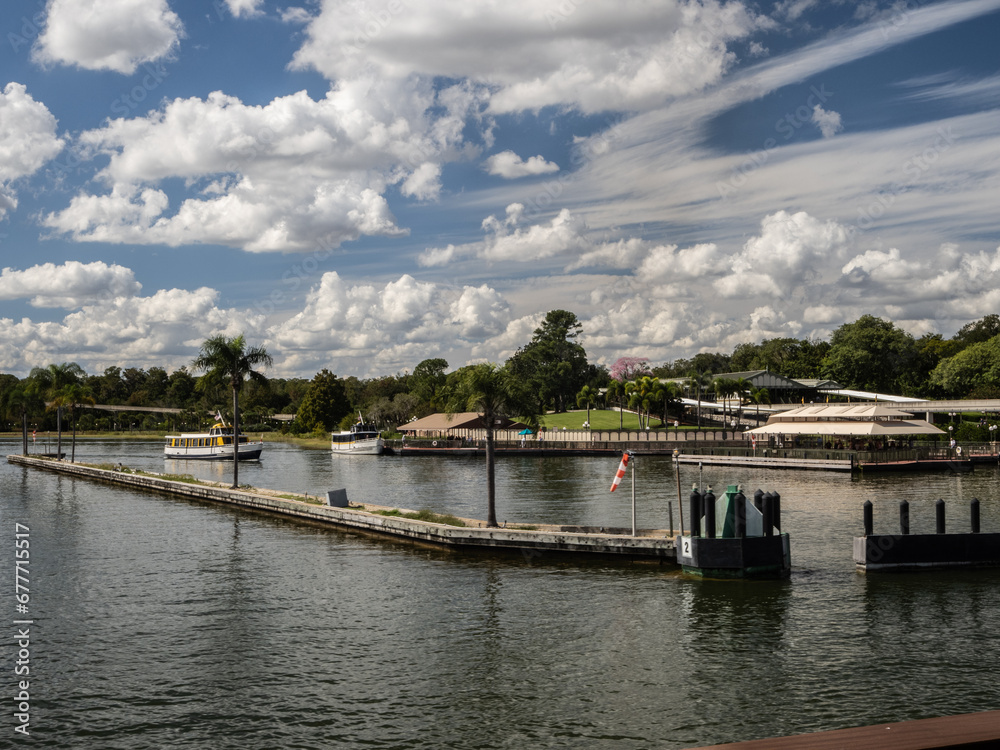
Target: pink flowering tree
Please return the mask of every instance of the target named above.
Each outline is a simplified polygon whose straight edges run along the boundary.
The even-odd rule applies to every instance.
[[[625,382],[633,380],[638,377],[651,374],[651,371],[648,365],[649,359],[636,357],[619,357],[611,367],[609,373],[612,378],[621,382]]]

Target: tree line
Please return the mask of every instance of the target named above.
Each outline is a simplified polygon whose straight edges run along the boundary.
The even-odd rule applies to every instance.
[[[632,408],[647,422],[652,415],[665,419],[680,396],[723,398],[741,388],[715,376],[725,373],[767,370],[792,378],[828,378],[847,388],[926,398],[1000,398],[1000,316],[992,314],[967,325],[950,338],[930,333],[916,338],[889,321],[867,314],[836,329],[827,341],[781,337],[737,345],[731,353],[709,352],[654,365],[645,357],[620,357],[611,367],[590,363],[579,339],[583,326],[572,311],[551,310],[528,342],[495,370],[511,381],[522,415],[615,405]],[[37,430],[55,430],[55,407],[63,406],[81,430],[175,429],[200,427],[218,409],[231,416],[229,386],[197,373],[195,365],[174,370],[109,367],[100,374],[88,374],[73,362],[33,369],[25,379],[0,373],[0,410],[10,429],[17,428],[26,412]],[[446,359],[430,358],[417,363],[411,372],[369,378],[341,377],[325,368],[312,378],[249,378],[239,392],[247,431],[279,429],[297,434],[325,433],[361,420],[390,429],[413,419],[454,408],[477,364],[450,371]],[[181,415],[169,416],[139,412],[109,413],[84,408],[93,404],[181,409]],[[278,425],[271,419],[276,414],[295,414],[294,421]],[[750,401],[766,399],[767,394],[746,393]]]

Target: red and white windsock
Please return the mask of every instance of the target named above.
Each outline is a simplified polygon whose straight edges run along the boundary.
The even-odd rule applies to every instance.
[[[614,492],[621,482],[626,472],[626,468],[629,460],[629,453],[624,453],[620,464],[610,489],[610,492]]]

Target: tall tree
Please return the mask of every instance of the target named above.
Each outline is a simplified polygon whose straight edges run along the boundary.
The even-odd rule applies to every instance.
[[[961,349],[976,343],[981,343],[987,341],[1000,334],[1000,315],[994,314],[989,314],[978,321],[968,323],[956,332],[953,340]]]
[[[625,382],[618,379],[612,379],[608,384],[606,392],[606,398],[615,400],[617,404],[620,417],[620,425],[619,429],[623,430],[623,416],[625,392]]]
[[[28,416],[33,413],[44,410],[44,400],[39,394],[37,384],[29,378],[15,384],[4,391],[3,406],[8,415],[16,415],[20,420],[22,428],[22,455],[28,455],[28,441],[27,434]]]
[[[760,405],[764,404],[771,405],[772,403],[769,390],[765,387],[752,387],[749,396],[750,403],[755,404],[756,406],[756,420],[759,424],[759,411]]]
[[[917,349],[913,337],[890,322],[871,315],[863,315],[854,322],[842,325],[833,332],[830,341],[830,349],[823,363],[824,377],[832,378],[845,387],[890,394],[902,394],[916,387],[913,375],[917,358]]]
[[[305,432],[311,432],[315,430],[332,431],[345,416],[351,413],[351,406],[347,399],[346,392],[342,380],[325,369],[315,375],[297,411],[296,420],[299,429]]]
[[[551,406],[558,412],[564,411],[581,387],[587,382],[589,371],[585,349],[576,340],[582,327],[575,314],[564,310],[553,310],[548,312],[540,327],[535,330],[532,341],[521,349],[507,362],[507,367],[536,394],[540,412]]]
[[[448,366],[448,362],[442,358],[425,359],[414,368],[411,378],[411,392],[426,405],[427,410],[436,410],[439,406],[439,392],[446,383],[445,371]]]
[[[930,374],[931,384],[939,389],[946,397],[959,398],[967,398],[975,391],[990,387],[995,388],[1000,387],[1000,335],[986,341],[972,344],[953,356],[942,360]]]
[[[44,368],[33,368],[28,377],[35,381],[38,392],[46,399],[54,400],[62,389],[69,384],[79,382],[86,374],[76,362],[65,362],[58,365],[53,363]],[[61,459],[62,407],[54,404],[57,415],[57,446],[56,455],[57,459]]]
[[[588,385],[584,385],[577,395],[576,400],[577,406],[580,407],[586,406],[587,410],[587,424],[590,425],[590,413],[591,409],[597,402],[599,395],[598,390]]]
[[[612,365],[610,369],[610,377],[622,381],[627,381],[632,380],[639,376],[650,374],[649,359],[636,357],[627,356],[618,358]]]
[[[702,395],[711,384],[712,380],[711,375],[703,371],[696,369],[691,369],[686,376],[686,385],[690,392],[694,391],[696,395],[697,403],[696,423],[698,428],[701,429],[701,413]]]
[[[525,393],[511,372],[492,363],[469,366],[462,369],[450,410],[455,412],[464,411],[474,411],[480,414],[484,422],[486,439],[487,501],[487,527],[498,527],[496,515],[495,471],[495,430],[497,420],[502,417],[527,416],[522,410],[526,408]]]
[[[75,449],[77,426],[77,412],[80,406],[87,404],[92,405],[96,403],[90,388],[86,385],[79,382],[73,382],[62,387],[54,399],[53,404],[58,407],[67,407],[72,426],[72,438],[71,463],[75,463]]]
[[[211,338],[202,343],[199,356],[193,361],[192,366],[197,370],[206,370],[205,380],[212,382],[228,384],[232,391],[233,409],[233,488],[238,488],[238,472],[239,460],[238,447],[240,423],[239,406],[239,393],[248,378],[262,382],[266,381],[265,377],[253,368],[270,366],[274,361],[263,347],[255,346],[249,348],[242,334],[233,338],[228,338],[222,335]]]
[[[730,397],[736,394],[738,389],[737,380],[730,378],[721,378],[715,378],[712,382],[712,387],[716,395],[717,401],[721,402],[723,406],[723,427],[724,435],[728,424],[728,408]]]

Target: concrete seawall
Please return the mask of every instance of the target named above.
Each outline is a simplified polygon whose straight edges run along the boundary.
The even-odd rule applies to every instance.
[[[482,520],[460,519],[468,525],[461,527],[374,513],[367,510],[399,510],[367,503],[362,507],[338,508],[279,497],[279,492],[254,488],[233,490],[221,484],[183,482],[167,479],[149,472],[139,473],[110,470],[31,456],[12,455],[7,457],[9,463],[127,487],[300,519],[352,531],[437,547],[499,553],[520,553],[530,559],[552,554],[602,557],[609,560],[638,561],[674,565],[676,561],[673,539],[666,530],[640,530],[635,537],[618,529],[602,530],[580,527],[533,524],[531,530],[511,528],[487,528]]]

